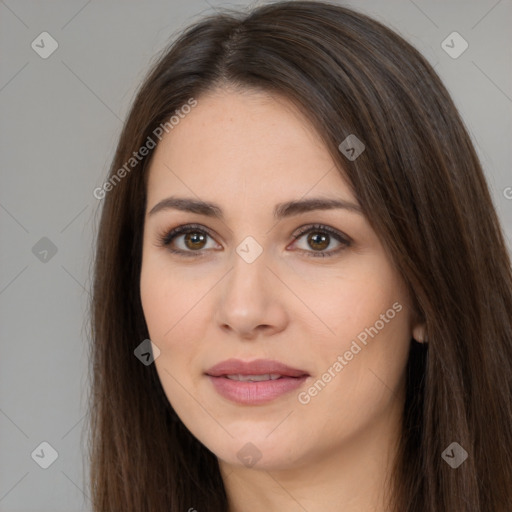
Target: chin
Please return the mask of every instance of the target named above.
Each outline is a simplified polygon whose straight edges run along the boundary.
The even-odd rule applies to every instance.
[[[289,436],[282,436],[271,434],[267,437],[267,429],[262,430],[253,427],[252,432],[248,428],[244,435],[238,435],[230,430],[235,439],[226,436],[222,443],[219,439],[202,440],[203,444],[218,457],[218,459],[226,464],[250,469],[274,471],[288,469],[298,466],[303,458],[297,449],[298,445],[304,450],[303,444],[293,443]]]

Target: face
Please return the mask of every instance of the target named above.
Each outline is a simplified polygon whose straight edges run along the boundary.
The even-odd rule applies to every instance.
[[[284,98],[253,92],[236,92],[224,89],[197,98],[197,106],[166,134],[156,149],[149,171],[140,285],[143,309],[152,342],[161,351],[154,364],[169,402],[188,429],[226,465],[249,465],[256,461],[259,467],[271,469],[297,467],[352,447],[365,439],[378,438],[396,426],[402,399],[404,370],[414,326],[406,288],[323,143],[306,120]]]

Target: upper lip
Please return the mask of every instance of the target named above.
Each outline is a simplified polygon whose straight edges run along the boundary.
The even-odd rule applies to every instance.
[[[274,360],[259,359],[247,362],[236,359],[228,359],[215,365],[205,372],[207,375],[215,377],[238,374],[243,375],[252,375],[275,374],[292,377],[300,377],[309,375],[306,371],[299,369],[293,368],[282,363]]]

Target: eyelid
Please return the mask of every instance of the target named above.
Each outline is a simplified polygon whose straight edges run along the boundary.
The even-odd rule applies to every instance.
[[[298,228],[293,236],[294,240],[298,239],[306,233],[310,232],[315,230],[325,232],[335,237],[339,241],[347,243],[351,243],[352,241],[348,236],[341,232],[336,229],[326,225],[316,223],[318,224],[307,224]]]
[[[177,236],[186,233],[189,231],[195,231],[202,232],[213,238],[213,233],[210,229],[203,225],[194,223],[189,223],[187,224],[179,225],[174,228],[165,230],[157,236],[162,245],[167,245]]]
[[[158,245],[165,248],[172,253],[185,256],[186,257],[200,257],[205,255],[205,250],[191,251],[186,251],[179,249],[172,249],[170,246],[172,241],[178,237],[189,232],[194,231],[203,233],[208,236],[213,240],[215,240],[213,233],[210,229],[203,225],[194,223],[189,223],[187,224],[179,225],[174,228],[165,230],[157,235]]]
[[[292,244],[297,240],[301,238],[306,234],[310,232],[323,232],[336,239],[341,246],[336,249],[328,251],[319,251],[298,249],[299,251],[313,257],[328,257],[336,255],[348,247],[352,245],[353,241],[352,239],[343,233],[336,229],[326,225],[317,223],[315,224],[309,224],[299,227],[293,236],[294,240]]]

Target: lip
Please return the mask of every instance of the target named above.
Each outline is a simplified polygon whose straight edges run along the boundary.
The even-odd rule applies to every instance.
[[[215,365],[205,372],[209,376],[217,377],[225,375],[237,374],[246,375],[257,375],[274,373],[289,377],[300,377],[306,375],[310,375],[305,371],[300,369],[296,369],[274,360],[259,359],[247,362],[237,359],[229,359]]]
[[[303,370],[291,367],[277,361],[260,359],[247,362],[236,359],[230,359],[215,365],[205,372],[216,391],[225,398],[237,403],[247,405],[255,405],[267,403],[300,387],[310,374]],[[275,380],[270,380],[253,382],[232,380],[226,377],[233,374],[248,375],[278,374],[282,376]]]

